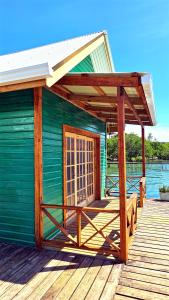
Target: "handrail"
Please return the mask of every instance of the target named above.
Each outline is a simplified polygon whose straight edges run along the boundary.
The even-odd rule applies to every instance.
[[[116,241],[111,238],[104,230],[113,223],[116,219],[120,217],[120,211],[116,209],[108,209],[93,207],[69,206],[63,205],[47,204],[43,203],[41,206],[41,210],[46,217],[52,222],[54,227],[50,232],[58,231],[58,236],[57,238],[57,234],[54,239],[50,241],[49,233],[43,240],[43,244],[46,243],[57,244],[61,246],[67,245],[71,247],[80,248],[89,250],[102,251],[102,253],[107,253],[112,254],[117,257],[119,257],[120,249]],[[68,210],[74,211],[75,216],[73,220],[72,218],[73,226],[69,224],[66,225],[68,219],[60,221],[51,213],[50,208],[55,210],[60,209],[63,211]],[[105,218],[105,220],[99,224],[93,220],[94,215],[87,214],[87,212],[108,213],[112,214],[112,217],[108,218]],[[100,246],[100,248],[92,246],[90,242],[96,235],[100,235],[103,240],[103,245]],[[82,234],[83,227],[84,225],[84,221],[92,227],[92,231],[87,234],[84,240],[84,234]],[[105,247],[105,241],[107,245]],[[61,239],[59,236],[61,234]]]
[[[133,193],[129,199],[127,201],[127,209],[126,207],[127,213],[127,225],[128,237],[132,236],[136,228],[137,220],[137,194],[135,193]],[[129,244],[128,245],[129,247]]]
[[[146,196],[146,177],[138,176],[139,175],[135,175],[133,176],[127,176],[126,179],[126,183],[127,195],[130,195],[136,192],[136,194],[137,192],[139,196],[138,200],[139,199],[138,203],[140,207],[143,207]],[[105,194],[111,196],[111,194],[119,195],[119,176],[117,175],[107,175],[106,177],[107,181],[107,185],[106,187]]]
[[[73,206],[62,205],[48,204],[42,203],[41,206],[42,210],[44,208],[58,209],[71,210],[91,212],[97,212],[114,213],[119,213],[119,210],[105,209],[94,207],[89,207]]]
[[[127,199],[127,205],[126,210],[128,211],[133,204],[133,200],[134,202],[137,198],[137,193],[133,193],[130,197],[131,198]]]
[[[142,178],[141,174],[140,176],[137,175],[129,176],[128,175],[125,177],[130,178]],[[120,176],[118,175],[106,175],[106,177],[112,177],[116,178]]]

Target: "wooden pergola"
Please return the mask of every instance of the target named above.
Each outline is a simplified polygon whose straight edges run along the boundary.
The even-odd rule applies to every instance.
[[[60,96],[74,105],[86,111],[90,114],[107,123],[108,132],[118,132],[118,151],[119,171],[120,225],[120,257],[122,261],[126,261],[128,256],[128,231],[127,221],[128,217],[127,212],[126,189],[126,166],[125,143],[125,124],[141,125],[142,141],[142,176],[145,177],[145,147],[144,126],[155,126],[155,114],[151,81],[149,75],[144,73],[110,73],[106,74],[88,73],[71,73],[66,75],[49,88],[52,92]],[[131,223],[134,222],[131,215]]]

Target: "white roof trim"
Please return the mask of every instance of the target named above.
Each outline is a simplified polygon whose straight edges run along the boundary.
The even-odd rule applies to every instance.
[[[10,70],[8,71],[0,72],[0,86],[2,86],[8,84],[12,82],[13,84],[19,82],[31,81],[40,79],[44,79],[52,76],[53,71],[51,67],[47,64],[49,63],[45,63],[41,64],[28,67],[25,67],[17,69]]]

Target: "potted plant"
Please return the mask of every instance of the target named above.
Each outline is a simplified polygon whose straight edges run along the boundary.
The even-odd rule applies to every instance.
[[[167,186],[163,185],[163,186],[159,188],[160,194],[160,199],[162,200],[169,201],[169,186]]]

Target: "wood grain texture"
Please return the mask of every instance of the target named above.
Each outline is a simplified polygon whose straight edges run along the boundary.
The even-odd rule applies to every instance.
[[[42,228],[42,223],[43,219],[42,218],[42,214],[40,206],[42,201],[43,192],[42,183],[42,130],[42,89],[41,87],[39,88],[35,88],[34,91],[34,161],[35,183],[35,236],[36,244],[39,248],[41,246],[41,242],[43,237]]]
[[[118,113],[118,152],[119,174],[119,184],[120,206],[120,256],[121,260],[125,262],[127,260],[128,256],[128,250],[127,219],[126,198],[126,162],[125,141],[125,94],[123,90],[123,88],[119,87],[117,92],[118,94],[118,103],[117,107]]]
[[[169,213],[169,202],[161,202],[157,200],[146,200],[141,216],[138,223],[138,227],[131,247],[129,251],[129,259],[123,269],[120,278],[118,286],[116,290],[116,294],[114,299],[154,299],[162,300],[169,299],[169,256],[168,252],[169,246],[169,241],[167,229],[169,225],[169,221],[168,217]]]

